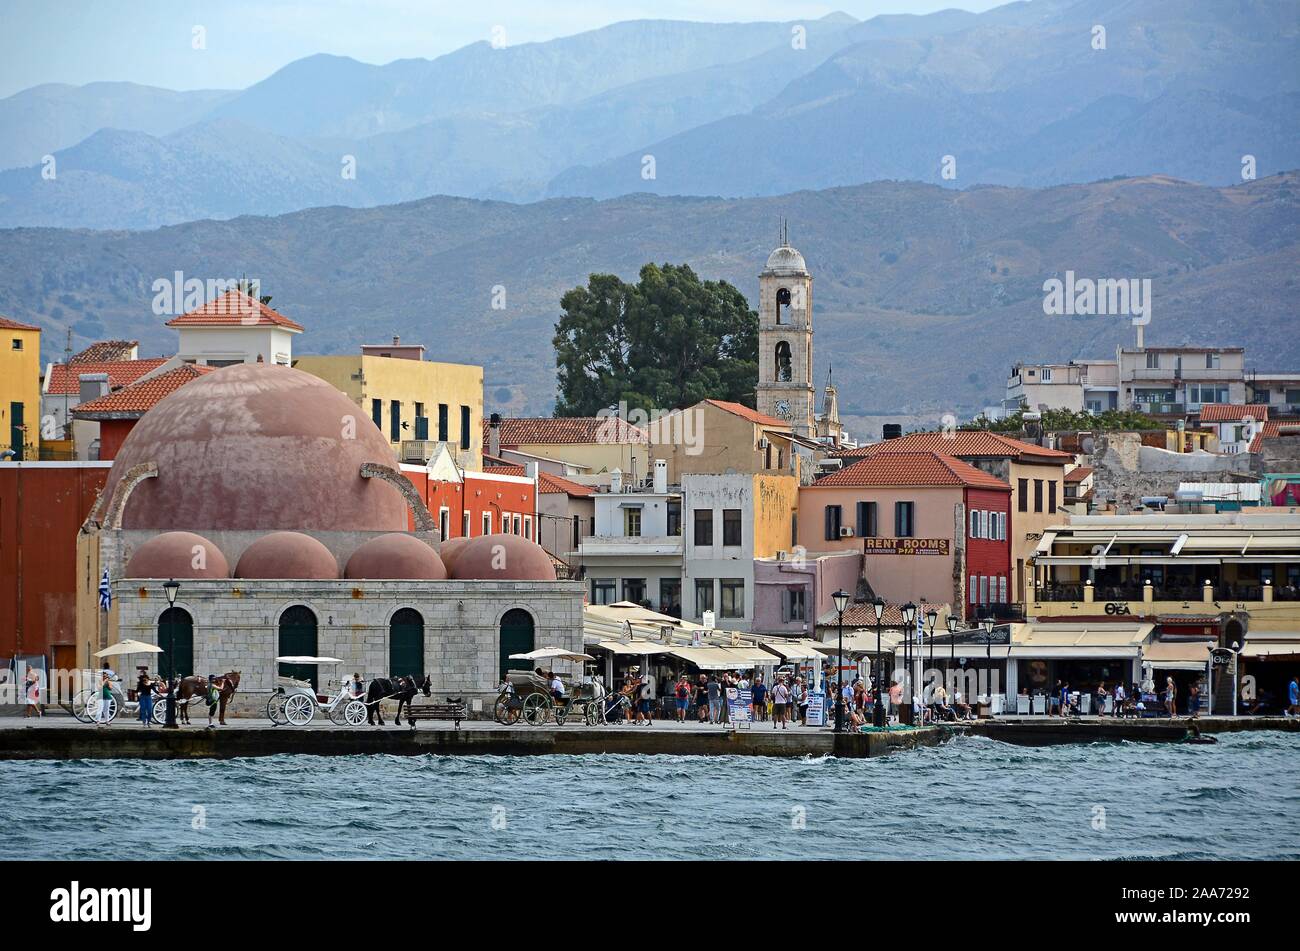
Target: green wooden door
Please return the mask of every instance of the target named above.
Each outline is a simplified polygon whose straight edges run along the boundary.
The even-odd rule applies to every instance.
[[[279,624],[279,642],[278,656],[292,655],[317,656],[317,620],[313,611],[303,605],[296,605],[287,609],[281,616]],[[279,664],[280,675],[311,681],[314,688],[318,686],[317,664]]]
[[[422,616],[413,609],[405,608],[396,612],[390,621],[389,666],[388,672],[390,676],[412,676],[418,680],[423,678],[424,670],[424,626]]]
[[[182,608],[171,607],[164,611],[158,622],[158,644],[165,652],[159,656],[158,672],[167,680],[177,677],[186,677],[194,674],[193,659],[193,621],[191,615]],[[211,673],[224,673],[221,671],[214,671]]]
[[[526,660],[511,660],[508,655],[529,652],[534,649],[534,620],[528,612],[521,609],[512,609],[502,617],[500,636],[500,676],[504,679],[506,670],[531,670],[538,665]]]

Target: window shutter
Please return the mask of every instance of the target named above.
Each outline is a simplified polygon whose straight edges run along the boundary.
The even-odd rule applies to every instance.
[[[826,505],[824,511],[824,536],[826,540],[830,540],[836,536],[833,531],[834,511],[834,506]]]
[[[856,502],[856,517],[855,528],[856,534],[860,537],[866,537],[868,534],[868,503],[863,501]]]

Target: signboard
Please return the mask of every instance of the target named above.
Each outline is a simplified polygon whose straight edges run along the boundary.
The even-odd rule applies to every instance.
[[[807,709],[807,724],[810,726],[825,726],[825,717],[824,696],[820,694],[810,694]]]
[[[863,554],[912,555],[935,555],[946,556],[950,554],[950,540],[946,538],[927,539],[915,538],[870,538],[863,538]]]
[[[752,718],[752,691],[749,689],[729,688],[727,693],[729,721],[733,724],[744,722],[750,722]]]
[[[711,630],[715,627],[715,612],[712,610],[705,610],[702,615],[702,627]]]

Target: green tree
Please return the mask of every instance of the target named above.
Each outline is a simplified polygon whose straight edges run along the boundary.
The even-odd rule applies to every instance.
[[[620,402],[642,410],[681,408],[710,397],[754,405],[757,373],[757,316],[739,290],[724,281],[702,281],[688,265],[648,264],[641,268],[638,282],[631,285],[610,274],[591,274],[587,285],[571,289],[560,299],[564,314],[557,323],[554,339],[558,376],[557,416],[589,416]]]
[[[1099,414],[1065,409],[1049,409],[1041,412],[1041,425],[1044,431],[1123,431],[1165,429],[1166,424],[1140,411],[1132,410],[1108,410]],[[1027,410],[1022,409],[1000,420],[993,421],[981,416],[958,428],[965,429],[975,429],[1006,433],[1018,433],[1023,429],[1024,423],[1023,415]]]

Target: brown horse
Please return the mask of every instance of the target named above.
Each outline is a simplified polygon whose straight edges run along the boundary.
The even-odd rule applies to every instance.
[[[198,675],[182,678],[177,693],[177,710],[183,722],[189,724],[188,703],[191,697],[203,697],[207,691],[207,679]],[[219,688],[219,712],[218,717],[220,725],[226,725],[225,714],[229,702],[238,689],[241,671],[231,671],[216,677]]]

